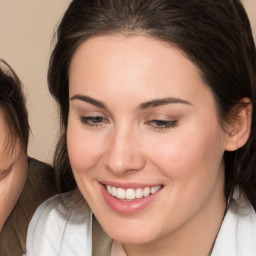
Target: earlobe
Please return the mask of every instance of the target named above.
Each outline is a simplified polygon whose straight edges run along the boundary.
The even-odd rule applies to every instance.
[[[228,137],[225,149],[228,151],[234,151],[240,148],[245,145],[250,135],[251,130],[252,110],[252,106],[251,102],[249,98],[243,98],[239,103],[236,107],[235,105],[234,113],[235,113],[232,119],[228,133]]]

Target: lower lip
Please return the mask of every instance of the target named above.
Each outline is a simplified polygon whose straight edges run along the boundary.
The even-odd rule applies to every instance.
[[[147,197],[144,197],[140,199],[136,199],[132,201],[125,201],[118,199],[107,192],[107,191],[104,185],[100,184],[103,196],[103,197],[108,205],[115,211],[121,214],[126,215],[130,215],[135,214],[141,211],[147,207],[148,205],[152,203],[162,189],[158,190],[156,193],[152,194]]]

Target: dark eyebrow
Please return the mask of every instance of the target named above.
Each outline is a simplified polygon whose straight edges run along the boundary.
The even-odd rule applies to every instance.
[[[167,104],[175,104],[179,103],[189,105],[193,105],[189,102],[178,98],[168,97],[167,98],[157,99],[153,100],[140,104],[140,109],[144,110],[153,107],[155,107]]]
[[[104,105],[105,104],[88,96],[82,95],[75,95],[73,96],[72,96],[70,100],[80,100],[91,104],[96,106],[100,108],[106,109],[106,106]]]
[[[191,103],[187,101],[178,98],[168,97],[167,98],[157,99],[146,102],[139,105],[139,108],[143,110],[153,107],[155,107],[167,104],[175,104],[179,103],[189,105],[191,105]],[[70,100],[80,100],[91,104],[96,106],[100,108],[107,109],[104,103],[100,101],[94,99],[90,97],[85,95],[81,95],[77,94],[77,95],[72,96]]]

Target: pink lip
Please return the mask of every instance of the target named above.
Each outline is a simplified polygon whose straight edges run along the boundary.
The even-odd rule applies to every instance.
[[[131,201],[124,201],[116,198],[109,194],[103,184],[99,183],[103,196],[103,197],[108,205],[109,205],[111,209],[118,213],[125,215],[130,215],[135,214],[141,211],[154,201],[158,194],[162,189],[158,190],[156,193],[149,195],[151,196],[140,198],[142,199],[138,199]],[[128,184],[127,188],[133,188],[135,187],[130,185],[132,184]],[[125,187],[123,186],[118,186],[123,188]]]

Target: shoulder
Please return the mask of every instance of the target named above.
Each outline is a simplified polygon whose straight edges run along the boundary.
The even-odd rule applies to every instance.
[[[78,204],[75,199],[73,192],[67,193],[55,196],[49,199],[39,206],[34,215],[29,225],[27,240],[27,256],[41,256],[45,255],[50,256],[65,255],[69,256],[76,255],[90,255],[91,249],[91,219],[92,219],[90,210],[86,203],[84,202]]]
[[[28,158],[28,174],[27,178],[21,197],[20,203],[27,206],[29,205],[29,208],[31,208],[31,212],[29,213],[30,217],[31,217],[38,206],[47,199],[58,193],[57,187],[55,183],[54,174],[53,168],[49,165],[45,163],[32,158]]]
[[[0,255],[20,255],[25,252],[26,244],[27,229],[30,221],[35,211],[40,204],[53,195],[57,194],[57,188],[55,184],[53,168],[49,165],[45,163],[32,158],[28,158],[28,175],[23,190],[19,199],[15,207],[9,217],[0,235]]]
[[[229,210],[227,212],[216,240],[212,256],[222,255],[255,256],[256,248],[256,213],[254,209],[250,203],[243,194],[236,190],[231,201]]]
[[[35,184],[37,183],[38,189],[43,189],[46,194],[46,190],[48,190],[48,194],[52,193],[56,194],[57,190],[55,183],[54,176],[54,172],[52,167],[46,163],[40,161],[29,157],[28,160],[28,182],[27,187],[30,183]],[[37,188],[33,188],[36,190]]]

